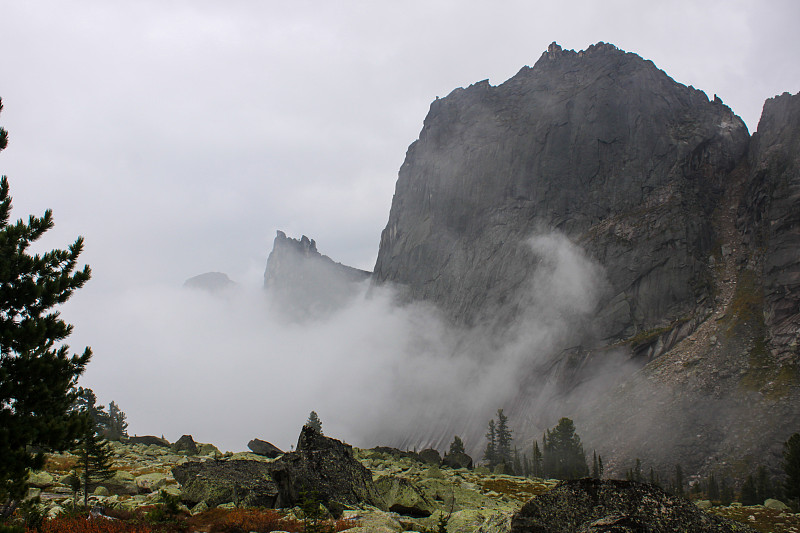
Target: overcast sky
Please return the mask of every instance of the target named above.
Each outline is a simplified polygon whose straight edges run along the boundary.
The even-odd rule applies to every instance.
[[[753,1],[574,1],[566,3],[506,0],[495,2],[408,0],[404,2],[360,1],[78,1],[0,0],[0,93],[5,107],[0,122],[10,133],[10,144],[0,156],[0,172],[9,177],[17,218],[53,208],[56,225],[42,246],[65,246],[81,234],[87,239],[83,259],[93,268],[93,279],[75,298],[81,311],[64,313],[76,322],[75,344],[94,345],[96,370],[86,378],[98,388],[111,371],[113,357],[124,357],[113,342],[93,340],[109,335],[107,316],[114,315],[121,294],[145,287],[179,287],[186,278],[206,271],[222,271],[246,286],[259,286],[276,229],[316,239],[320,251],[338,261],[371,271],[388,215],[397,174],[409,144],[416,139],[432,99],[486,78],[496,86],[527,65],[533,65],[552,40],[577,51],[602,40],[651,60],[675,80],[719,96],[755,131],[764,100],[779,93],[800,91],[799,3],[795,0]]]

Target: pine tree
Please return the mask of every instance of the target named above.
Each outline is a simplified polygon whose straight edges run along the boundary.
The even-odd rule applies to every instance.
[[[466,453],[464,445],[462,439],[457,435],[456,435],[450,445],[449,450],[449,454],[451,455],[459,453]]]
[[[602,456],[598,456],[599,474],[599,479],[602,479],[604,471],[604,466]]]
[[[789,501],[793,501],[796,509],[800,508],[800,433],[794,433],[784,444],[784,450],[783,454],[784,460],[783,468],[786,475],[786,479],[784,483],[784,492]]]
[[[536,440],[534,440],[531,463],[531,474],[533,477],[540,478],[544,477],[543,466],[543,457],[542,453]]]
[[[763,500],[759,500],[755,481],[751,473],[746,479],[742,486],[741,490],[740,501],[743,505],[748,506],[757,505],[764,502]]]
[[[77,448],[74,453],[79,457],[76,466],[79,470],[84,492],[84,506],[88,506],[88,493],[93,490],[94,485],[113,476],[111,469],[111,463],[112,451],[109,443],[100,436],[96,425],[87,412],[86,428]]]
[[[678,496],[684,496],[684,486],[683,473],[680,464],[676,464],[675,469],[675,480],[674,493]]]
[[[313,409],[310,413],[306,422],[304,425],[310,427],[314,429],[321,435],[323,435],[322,427],[322,423],[317,413]]]
[[[109,425],[105,435],[106,439],[120,441],[123,437],[127,437],[127,428],[126,415],[113,400],[109,405]]]
[[[561,418],[558,424],[552,430],[547,430],[544,438],[543,451],[543,463],[546,476],[557,479],[575,479],[588,476],[589,472],[583,447],[579,437],[576,433],[573,421],[568,418]]]
[[[72,326],[63,321],[53,307],[63,303],[91,277],[88,266],[75,272],[84,241],[79,237],[67,250],[57,249],[40,254],[29,255],[28,248],[53,227],[52,211],[47,210],[42,217],[30,216],[27,223],[20,219],[13,224],[9,223],[12,205],[7,177],[0,178],[0,407],[0,518],[9,516],[27,491],[26,480],[29,471],[43,468],[44,454],[30,452],[31,447],[47,450],[62,450],[68,448],[79,434],[82,426],[79,413],[70,413],[69,409],[75,399],[75,384],[91,357],[91,351],[87,348],[82,355],[70,355],[68,346],[59,344],[72,332]],[[7,146],[8,137],[4,128],[0,133],[0,151]]]
[[[495,422],[493,419],[489,421],[487,435],[486,433],[487,444],[484,453],[483,458],[488,464],[489,468],[493,468],[497,463],[497,439]]]
[[[521,475],[523,471],[522,465],[520,457],[518,450],[516,446],[514,446],[513,459],[513,475]]]
[[[600,478],[598,458],[595,450],[593,450],[593,459],[592,466],[591,477],[595,479],[599,479]]]
[[[760,465],[757,470],[756,477],[756,487],[758,498],[762,504],[765,500],[774,496],[774,491],[767,468],[763,465]]]
[[[716,501],[720,500],[720,490],[714,474],[712,473],[709,477],[707,485],[707,496],[709,500]]]
[[[732,502],[734,498],[733,488],[728,484],[728,480],[723,476],[720,483],[720,501],[723,506],[729,506]]]
[[[636,458],[632,476],[633,481],[641,482],[643,481],[641,467],[641,462],[639,458]]]
[[[503,409],[498,409],[497,413],[496,432],[496,451],[498,464],[502,464],[510,467],[512,463],[512,431],[508,426],[508,417],[504,415]]]

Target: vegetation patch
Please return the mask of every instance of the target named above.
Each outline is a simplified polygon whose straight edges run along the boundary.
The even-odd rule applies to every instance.
[[[507,477],[502,478],[497,478],[481,480],[480,485],[485,491],[492,491],[524,503],[534,497],[545,493],[552,489],[558,482],[552,481],[518,478],[514,479]]]
[[[762,506],[741,506],[739,507],[713,507],[707,512],[746,524],[759,531],[766,533],[795,533],[800,532],[800,515],[769,509]]]

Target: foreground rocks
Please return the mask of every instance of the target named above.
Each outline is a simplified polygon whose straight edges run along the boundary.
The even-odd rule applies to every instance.
[[[556,481],[525,478],[427,463],[419,455],[390,448],[358,449],[314,432],[302,432],[295,451],[271,459],[248,452],[220,454],[213,446],[197,443],[197,451],[210,450],[207,455],[179,455],[166,446],[114,443],[114,476],[89,495],[89,505],[130,511],[150,509],[159,502],[161,490],[182,500],[181,509],[196,514],[207,510],[259,506],[282,509],[288,517],[301,518],[303,493],[314,493],[334,515],[359,523],[352,533],[368,532],[435,531],[441,518],[447,518],[447,533],[509,533],[513,518],[516,531],[670,531],[673,524],[680,531],[722,531],[733,522],[717,519],[687,501],[676,499],[648,486],[622,482],[585,480],[558,485]],[[68,480],[77,458],[68,454],[50,455],[46,471],[33,473],[30,497],[41,497],[41,510],[52,517],[70,508],[74,503]],[[742,507],[737,504],[730,507],[711,507],[708,511],[778,533],[800,530],[800,516],[763,506]],[[557,529],[572,519],[577,529]],[[743,525],[737,525],[739,531],[751,531]]]
[[[612,532],[616,533],[637,532],[668,533],[678,531],[705,532],[756,532],[752,528],[707,514],[687,500],[670,495],[655,486],[629,481],[583,479],[564,482],[550,492],[528,502],[513,518],[510,533],[541,533]]]

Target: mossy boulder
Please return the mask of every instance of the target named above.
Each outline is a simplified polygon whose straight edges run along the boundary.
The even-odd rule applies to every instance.
[[[685,531],[711,533],[756,532],[747,526],[708,514],[686,499],[673,496],[653,485],[629,481],[586,479],[563,481],[553,490],[529,501],[513,516],[511,533],[595,533],[599,532],[630,533],[662,533]]]
[[[430,499],[413,483],[406,479],[394,476],[386,476],[375,481],[375,486],[378,492],[384,500],[389,511],[404,515],[415,517],[427,517],[437,510],[437,505]]]
[[[210,508],[231,502],[246,506],[276,507],[278,496],[278,489],[270,474],[268,464],[256,461],[231,460],[233,461],[189,461],[172,469],[173,477],[181,484],[181,500],[191,506],[204,502]]]

